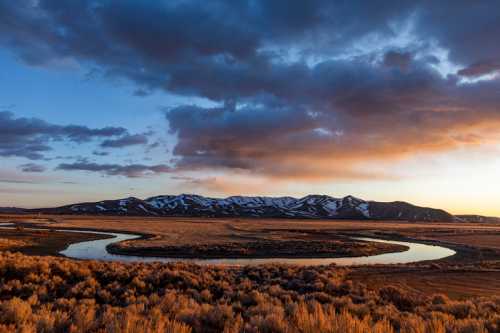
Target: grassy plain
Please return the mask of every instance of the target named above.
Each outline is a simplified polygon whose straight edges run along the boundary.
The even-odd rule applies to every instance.
[[[32,245],[45,237],[18,237],[0,232],[4,252],[0,253],[0,320],[0,331],[49,332],[249,332],[399,332],[411,333],[438,332],[500,332],[500,224],[486,223],[444,223],[385,221],[267,220],[245,219],[158,218],[57,216],[46,217],[1,216],[0,222],[17,221],[41,227],[103,230],[140,233],[148,237],[130,242],[127,246],[137,249],[189,246],[195,244],[210,248],[225,244],[242,245],[251,242],[323,241],[328,238],[339,240],[346,235],[360,235],[396,239],[410,238],[432,243],[445,244],[457,250],[457,255],[443,260],[402,265],[383,265],[347,268],[331,266],[306,267],[271,265],[255,267],[203,267],[186,264],[127,264],[78,261],[52,257],[35,257],[5,252],[10,245],[12,250]],[[45,232],[48,239],[58,233]],[[77,237],[93,237],[79,232]],[[65,245],[56,241],[48,243]]]
[[[29,222],[37,226],[131,232],[146,235],[143,239],[135,240],[127,243],[127,247],[138,249],[199,245],[207,246],[225,244],[240,244],[263,241],[272,242],[302,240],[308,241],[334,239],[338,239],[350,234],[391,238],[408,237],[412,239],[451,243],[460,246],[496,250],[500,250],[500,224],[492,223],[457,223],[354,220],[317,220],[287,219],[189,218],[110,217],[106,216],[16,216],[0,215],[0,222],[17,221]]]
[[[163,218],[91,216],[46,216],[0,215],[0,222],[19,221],[28,222],[38,225],[66,228],[102,230],[111,230],[123,232],[130,232],[154,236],[147,239],[134,241],[135,246],[189,245],[194,243],[211,244],[217,244],[223,242],[246,242],[263,238],[271,240],[282,240],[296,237],[299,231],[322,233],[330,233],[334,235],[341,233],[358,233],[366,235],[392,235],[405,236],[420,239],[432,239],[440,241],[455,241],[459,244],[492,248],[500,248],[500,224],[490,223],[456,223],[356,220],[325,220],[279,219],[197,218],[179,218],[175,217]]]

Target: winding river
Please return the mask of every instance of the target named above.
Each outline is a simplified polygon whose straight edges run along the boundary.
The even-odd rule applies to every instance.
[[[358,265],[393,264],[401,264],[446,258],[455,254],[454,250],[445,247],[412,242],[386,240],[373,238],[352,237],[357,240],[402,245],[408,247],[406,251],[359,257],[321,258],[233,258],[207,259],[196,259],[156,257],[147,257],[141,256],[112,254],[107,251],[106,247],[113,243],[128,240],[139,239],[140,235],[93,231],[81,231],[59,229],[55,231],[66,232],[72,232],[89,233],[108,236],[112,236],[110,238],[73,243],[59,253],[70,258],[112,261],[131,262],[175,262],[179,261],[209,265],[253,265],[274,263],[304,265],[322,265],[335,264],[343,266]],[[7,224],[0,224],[2,228],[7,227]]]

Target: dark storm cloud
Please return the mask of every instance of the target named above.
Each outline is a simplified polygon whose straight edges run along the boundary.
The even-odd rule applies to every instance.
[[[43,172],[47,169],[42,165],[31,163],[26,163],[28,164],[23,164],[18,167],[24,172],[37,173]]]
[[[98,129],[90,128],[85,126],[69,125],[64,126],[52,124],[40,119],[34,118],[16,118],[13,113],[3,110],[0,114],[0,156],[7,157],[15,156],[28,158],[34,160],[44,158],[44,154],[52,149],[50,145],[52,141],[61,141],[65,140],[80,143],[90,141],[97,138],[106,138],[119,136],[127,133],[126,129],[119,127],[106,127]]]
[[[405,70],[409,67],[412,60],[412,54],[408,52],[399,52],[392,50],[387,52],[384,56],[384,63],[386,66],[393,67],[399,67],[401,70]]]
[[[402,5],[377,3],[353,6],[321,0],[300,2],[280,1],[219,1],[201,2],[197,1],[151,2],[121,1],[89,1],[67,2],[40,0],[35,7],[32,1],[25,0],[14,3],[4,2],[0,5],[0,41],[12,48],[28,63],[38,65],[50,64],[64,58],[95,62],[109,75],[126,77],[139,83],[143,92],[158,88],[185,94],[197,94],[224,101],[229,97],[246,96],[276,88],[286,79],[292,78],[303,66],[273,66],[282,56],[280,49],[296,46],[302,52],[308,53],[311,39],[315,37],[316,52],[330,52],[330,47],[339,48],[350,43],[353,38],[374,30],[388,31],[387,16],[398,17],[409,10]],[[356,23],[350,19],[359,15],[365,17]]]
[[[435,39],[445,50],[449,50],[449,59],[467,68],[471,66],[476,68],[478,64],[496,62],[500,62],[500,44],[496,42],[500,33],[500,3],[496,1],[473,1],[461,0],[457,1],[442,1],[426,2],[426,6],[418,6],[418,28],[421,36],[430,40]]]
[[[144,145],[148,144],[148,139],[147,135],[143,134],[137,134],[133,135],[126,135],[122,137],[115,139],[108,139],[103,141],[100,146],[103,148],[121,148],[129,146],[140,145]]]
[[[495,61],[486,61],[472,64],[466,68],[459,71],[458,74],[463,76],[470,77],[478,77],[484,75],[491,74],[500,71],[500,59]]]
[[[451,57],[465,67],[484,61],[492,61],[491,57],[500,54],[500,46],[495,42],[500,30],[500,11],[497,2],[442,1],[438,2],[391,1],[271,1],[259,0],[250,2],[222,0],[205,2],[195,1],[146,2],[101,0],[64,2],[53,0],[2,2],[0,6],[0,41],[18,52],[21,57],[31,64],[44,65],[65,58],[94,62],[108,74],[130,78],[144,87],[137,89],[141,93],[158,88],[188,94],[198,94],[220,100],[276,89],[282,84],[287,72],[297,70],[295,63],[281,68],[276,65],[291,48],[300,54],[316,56],[333,55],[369,34],[377,34],[382,38],[390,38],[397,34],[397,24],[413,17],[416,36],[429,43],[434,41],[449,49]]]
[[[280,145],[279,141],[286,141],[285,145],[297,142],[312,129],[318,126],[318,121],[310,117],[302,110],[289,107],[285,105],[273,105],[269,102],[265,104],[246,106],[236,111],[231,108],[204,109],[196,106],[186,106],[175,108],[166,114],[171,127],[179,135],[179,144],[175,147],[174,154],[183,157],[178,166],[191,167],[204,166],[252,169],[257,161],[269,153],[272,153],[269,148],[274,145]]]
[[[137,83],[136,95],[144,96],[158,89],[179,94],[209,98],[221,106],[213,108],[185,105],[170,109],[166,114],[172,132],[179,137],[174,149],[179,169],[216,168],[239,169],[272,175],[307,176],[340,174],[362,176],[354,167],[363,161],[372,159],[395,158],[417,152],[433,152],[453,149],[461,145],[485,142],[496,135],[495,126],[500,125],[498,79],[462,84],[460,77],[477,77],[498,71],[500,62],[500,3],[492,1],[477,2],[463,1],[266,1],[182,1],[148,2],[103,0],[66,2],[43,0],[37,1],[0,2],[0,42],[14,51],[29,64],[43,66],[70,59],[96,68],[106,76],[127,78]],[[39,157],[50,148],[46,141],[28,140],[25,145],[11,147],[10,155]],[[148,138],[123,133],[102,143],[104,147],[120,147],[136,144],[146,144]],[[128,174],[124,166],[81,163],[75,167],[108,174]],[[405,47],[377,47],[392,38],[399,38],[405,24],[410,27]],[[459,71],[444,76],[435,69],[441,65],[443,53]],[[138,165],[137,175],[154,171]],[[68,138],[77,142],[79,135],[67,133]]]
[[[494,134],[493,127],[500,125],[500,113],[497,106],[500,102],[500,97],[496,92],[500,87],[499,81],[489,81],[471,85],[457,85],[454,79],[444,79],[424,63],[405,63],[405,72],[382,66],[366,65],[337,61],[318,65],[313,71],[311,86],[319,87],[306,92],[311,101],[302,106],[298,102],[308,100],[302,97],[294,104],[282,103],[272,98],[260,98],[238,107],[204,108],[192,106],[177,107],[165,113],[173,132],[177,133],[179,141],[173,153],[181,157],[178,163],[179,168],[193,169],[206,167],[239,169],[283,177],[312,177],[363,178],[365,174],[354,171],[356,166],[370,160],[397,158],[417,152],[438,152],[484,141],[480,136]],[[469,141],[463,138],[476,138]]]
[[[115,176],[119,175],[131,178],[137,178],[157,174],[168,173],[172,171],[169,166],[160,164],[156,165],[128,164],[129,165],[109,164],[101,164],[84,161],[78,161],[74,163],[63,163],[58,165],[57,170],[74,171],[81,171],[96,172],[111,176]]]

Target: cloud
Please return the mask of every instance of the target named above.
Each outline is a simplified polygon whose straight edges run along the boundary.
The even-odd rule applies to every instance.
[[[402,70],[407,70],[412,60],[412,54],[409,52],[400,52],[392,50],[385,53],[384,58],[384,65],[388,66],[389,67],[397,67],[401,69]]]
[[[465,68],[458,71],[458,74],[463,76],[470,77],[477,77],[490,74],[497,73],[500,69],[500,60],[495,61],[486,61],[472,64]]]
[[[300,81],[296,84],[317,88],[298,92],[285,98],[255,97],[235,106],[223,106],[216,108],[205,108],[194,106],[180,106],[165,113],[173,133],[177,133],[178,143],[173,152],[179,157],[177,165],[180,169],[191,170],[208,168],[242,170],[275,177],[287,177],[291,179],[360,179],[390,177],[369,172],[363,166],[372,163],[403,158],[416,153],[435,153],[477,144],[479,137],[483,144],[498,137],[493,128],[500,124],[500,113],[497,108],[500,98],[493,92],[500,87],[499,81],[490,81],[472,85],[460,85],[455,80],[442,77],[426,63],[417,61],[406,65],[406,71],[394,71],[383,66],[339,60],[321,63],[312,69],[313,74],[309,82]],[[462,138],[476,138],[476,140],[466,140]]]
[[[24,157],[33,160],[39,160],[44,158],[44,154],[52,150],[50,143],[56,141],[70,141],[79,143],[88,142],[97,138],[105,138],[119,136],[127,133],[126,129],[119,127],[106,127],[98,129],[74,125],[56,125],[37,118],[16,118],[13,113],[6,111],[0,111],[0,156],[5,157]]]
[[[95,151],[93,151],[92,154],[96,156],[108,156],[109,154],[109,152]]]
[[[23,164],[18,167],[24,172],[33,172],[38,173],[43,172],[47,169],[43,166],[38,164],[30,163],[26,163],[28,164]]]
[[[145,97],[150,95],[151,93],[151,92],[144,89],[139,88],[139,89],[134,90],[133,95],[139,97]]]
[[[412,1],[351,1],[348,5],[340,1],[319,0],[299,2],[257,0],[249,3],[221,0],[202,3],[192,0],[169,2],[106,1],[98,0],[63,3],[53,0],[21,1],[0,3],[0,43],[13,50],[27,63],[40,66],[49,66],[55,62],[70,61],[94,64],[107,75],[127,78],[139,84],[136,93],[140,96],[157,89],[191,95],[199,95],[217,100],[254,95],[262,91],[278,90],[288,73],[299,71],[304,62],[334,57],[353,47],[370,48],[369,40],[384,41],[397,36],[403,23],[411,19],[413,39],[420,41],[418,46],[436,44],[448,50],[451,59],[465,68],[474,63],[499,60],[500,46],[495,42],[500,30],[499,4],[492,1],[471,4],[467,1],[416,2]]]
[[[78,62],[93,63],[108,76],[125,77],[137,83],[139,95],[157,89],[189,95],[199,95],[222,101],[231,96],[235,97],[252,95],[262,90],[277,89],[280,83],[279,79],[303,70],[301,65],[282,63],[290,55],[284,50],[296,49],[305,55],[310,53],[329,54],[334,50],[340,50],[350,45],[354,40],[374,31],[390,35],[389,19],[397,20],[414,9],[413,5],[394,3],[374,3],[350,6],[325,0],[300,2],[256,0],[250,3],[222,0],[203,3],[196,1],[168,2],[101,1],[63,3],[51,0],[32,1],[22,0],[15,4],[3,3],[0,8],[0,42],[12,49],[27,63],[39,66],[47,66],[62,59],[72,59]],[[373,15],[375,8],[379,15]],[[279,62],[282,66],[275,66]]]
[[[429,2],[418,7],[418,19],[415,25],[420,37],[430,41],[434,40],[447,51],[450,60],[466,68],[473,64],[500,60],[500,45],[494,42],[500,32],[500,16],[499,11],[500,3],[494,1],[476,2],[472,3],[467,1],[451,1]]]
[[[434,153],[487,143],[498,138],[496,129],[500,123],[498,79],[462,84],[459,77],[477,77],[497,71],[500,63],[500,45],[497,41],[500,30],[500,5],[496,2],[441,1],[437,2],[393,1],[264,1],[171,1],[167,2],[99,1],[64,2],[52,0],[26,1],[0,3],[0,43],[14,52],[29,65],[50,66],[56,61],[70,60],[96,68],[107,77],[129,79],[136,84],[136,95],[141,96],[157,90],[183,95],[207,98],[219,107],[183,105],[168,109],[166,116],[171,131],[178,139],[173,151],[176,158],[175,170],[226,169],[239,172],[292,179],[387,177],[391,175],[374,175],[366,165],[383,161],[390,161],[419,153]],[[147,137],[122,132],[109,137],[92,129],[68,128],[57,136],[76,141],[99,135],[105,138],[102,147],[124,147],[136,144],[147,144]],[[38,140],[36,135],[21,136],[20,144],[0,144],[1,156],[23,156],[33,159],[42,158],[54,136],[39,134],[44,139]],[[69,170],[84,170],[119,175],[159,173],[142,165],[136,166],[137,171],[130,173],[121,165],[77,163],[60,165]]]
[[[141,134],[137,134],[133,135],[126,135],[122,137],[115,139],[111,139],[105,140],[99,145],[103,148],[121,148],[129,146],[140,145],[144,145],[148,144],[148,139],[147,135]]]
[[[17,184],[37,184],[41,183],[39,181],[23,180],[18,180],[4,179],[0,179],[1,184],[2,183]]]
[[[194,191],[201,191],[218,195],[272,195],[280,186],[276,183],[270,184],[264,180],[248,179],[238,179],[223,177],[210,177],[204,178],[182,177],[172,177],[172,179],[180,182],[180,186],[183,190]]]
[[[44,184],[54,182],[54,179],[44,173],[30,173],[20,172],[15,169],[10,169],[0,168],[0,183],[13,184]]]
[[[130,178],[136,178],[165,173],[169,173],[173,170],[169,166],[161,164],[155,165],[130,164],[126,165],[112,164],[104,164],[92,163],[85,161],[78,161],[74,163],[62,163],[57,166],[56,170],[73,171],[84,171],[101,173],[110,176],[124,176]]]

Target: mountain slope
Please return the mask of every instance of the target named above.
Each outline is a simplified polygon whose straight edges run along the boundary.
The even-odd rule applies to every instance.
[[[0,207],[0,213],[3,214],[21,214],[25,212],[26,210],[26,209],[14,207]]]
[[[362,219],[383,219],[406,220],[435,221],[452,221],[458,219],[444,210],[416,206],[403,202],[383,202],[367,201],[351,196],[336,198],[324,195],[309,195],[303,198],[281,197],[256,197],[234,196],[222,199],[216,198],[211,198],[195,195],[181,194],[183,195],[172,195],[156,196],[143,200],[133,197],[116,200],[74,204],[60,207],[29,210],[31,212],[36,212],[56,214],[82,214],[144,216],[177,216],[200,217],[234,217],[319,218]]]
[[[478,223],[500,223],[500,217],[483,216],[479,215],[456,215],[456,217],[462,220],[467,222]]]

